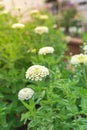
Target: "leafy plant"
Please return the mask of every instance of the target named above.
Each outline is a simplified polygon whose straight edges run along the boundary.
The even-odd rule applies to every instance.
[[[46,66],[47,63],[49,65],[46,60],[45,64],[44,62],[44,58],[43,56],[38,58],[38,51],[41,47],[46,46],[52,46],[57,49],[55,49],[55,59],[57,56],[56,54],[58,50],[58,52],[59,58],[62,54],[63,55],[65,48],[66,50],[66,45],[64,44],[63,43],[61,39],[63,36],[63,34],[57,30],[55,30],[52,28],[53,24],[52,20],[51,22],[52,17],[48,17],[50,18],[45,22],[42,23],[43,26],[47,26],[49,29],[49,33],[46,35],[40,36],[34,33],[34,28],[39,25],[38,24],[37,21],[29,23],[26,23],[24,28],[16,29],[18,28],[13,29],[12,26],[13,24],[18,22],[16,18],[11,16],[10,16],[9,12],[8,14],[4,14],[0,15],[0,99],[1,103],[0,104],[0,125],[1,130],[16,130],[22,127],[25,127],[26,130],[26,123],[24,126],[23,121],[20,121],[21,113],[26,113],[26,110],[24,106],[18,101],[18,97],[17,95],[19,90],[25,87],[29,84],[31,84],[31,82],[26,80],[25,77],[25,73],[27,68],[36,62],[42,64],[43,62]],[[54,59],[53,59],[52,63],[56,65]],[[51,60],[49,56],[47,60]],[[61,58],[58,59],[61,60]],[[55,47],[57,46],[58,48]],[[60,49],[61,47],[61,51]]]

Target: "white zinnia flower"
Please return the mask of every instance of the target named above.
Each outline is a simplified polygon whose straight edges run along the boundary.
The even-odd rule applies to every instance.
[[[63,32],[65,31],[65,28],[64,27],[60,27],[59,30]]]
[[[76,33],[77,32],[77,28],[75,27],[70,27],[69,30],[70,33]]]
[[[48,27],[44,26],[39,26],[35,28],[34,31],[36,33],[42,35],[44,33],[48,33]]]
[[[80,35],[83,31],[83,28],[78,28],[78,32]]]
[[[87,45],[85,45],[83,49],[86,53],[87,51]]]
[[[72,56],[71,60],[71,64],[76,64],[87,63],[87,55],[85,54],[80,54]]]
[[[54,24],[53,27],[55,29],[58,27],[57,24]]]
[[[25,26],[25,25],[20,23],[16,23],[12,25],[12,28],[16,29],[15,28],[19,29],[20,28],[24,28]]]
[[[32,80],[39,81],[41,81],[43,77],[47,77],[45,76],[49,75],[49,71],[48,68],[44,67],[46,66],[36,65],[32,65],[34,66],[29,67],[27,71],[26,72],[26,78],[28,78]]]
[[[30,11],[30,15],[33,16],[38,15],[39,17],[40,13],[39,10],[35,9]]]
[[[48,15],[40,15],[39,18],[41,20],[47,20],[48,19]]]
[[[41,55],[45,55],[49,53],[53,53],[54,52],[54,48],[52,47],[47,47],[49,46],[45,47],[44,47],[40,49],[38,53]]]
[[[63,36],[63,41],[67,42],[68,44],[71,40],[71,37],[69,36],[65,36],[64,38]]]
[[[24,88],[20,90],[18,94],[18,99],[24,101],[22,100],[27,100],[31,98],[32,98],[32,97],[34,93],[34,91],[30,88]]]
[[[7,14],[8,14],[8,11],[6,10],[4,10],[0,12],[0,15]]]

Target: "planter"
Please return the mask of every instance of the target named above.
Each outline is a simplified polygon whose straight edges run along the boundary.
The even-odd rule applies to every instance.
[[[80,47],[83,43],[83,41],[79,38],[71,38],[69,43],[67,44],[68,48],[68,52],[67,50],[65,54],[68,55],[73,55],[81,53],[81,48]]]

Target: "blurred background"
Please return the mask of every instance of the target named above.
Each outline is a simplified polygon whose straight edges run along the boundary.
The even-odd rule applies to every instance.
[[[87,25],[86,26],[87,17],[86,13],[87,9],[87,0],[72,0],[74,1],[70,0],[34,0],[36,1],[28,0],[0,0],[0,5],[3,5],[5,9],[5,10],[9,11],[12,15],[21,15],[21,14],[23,15],[22,19],[23,23],[25,21],[29,21],[30,19],[28,12],[28,10],[35,9],[41,10],[45,8],[46,10],[55,16],[56,23],[61,25],[61,23],[63,27],[64,25],[63,21],[62,23],[61,21],[67,18],[65,17],[69,16],[68,17],[68,20],[67,20],[66,21],[67,24],[70,24],[69,23],[69,21],[73,21],[74,23],[76,22],[76,24],[80,24],[80,22],[82,26],[84,23],[85,29]],[[79,23],[77,23],[78,20]],[[72,18],[73,16],[73,20]],[[68,27],[69,25],[67,25]],[[67,22],[68,21],[68,22],[68,23]]]

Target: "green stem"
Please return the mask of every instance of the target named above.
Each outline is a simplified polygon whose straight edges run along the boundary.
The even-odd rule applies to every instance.
[[[85,66],[83,66],[83,74],[85,82],[85,86],[87,90],[87,77],[86,73]]]
[[[35,99],[31,100],[33,101],[30,101],[30,104],[26,103],[25,101],[21,101],[26,108],[26,110],[27,108],[29,112],[33,115],[34,115],[35,111],[35,105],[33,100]]]
[[[26,108],[30,111],[29,106],[26,102],[22,101],[21,101]]]
[[[42,45],[43,40],[42,35],[44,34],[42,34],[40,38],[40,42]]]

